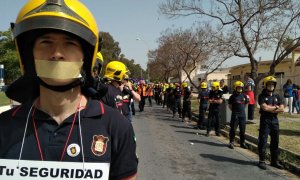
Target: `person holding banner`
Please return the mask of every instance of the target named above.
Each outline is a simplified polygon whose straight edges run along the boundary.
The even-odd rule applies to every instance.
[[[67,169],[61,169],[54,172],[61,172],[66,178],[75,176],[84,173],[84,178],[94,178],[104,174],[109,174],[108,179],[136,179],[138,160],[136,154],[136,145],[134,131],[130,122],[125,119],[118,110],[107,106],[93,97],[98,94],[93,85],[92,70],[95,62],[98,49],[98,30],[96,22],[89,10],[80,2],[76,0],[29,0],[19,13],[12,29],[20,59],[21,68],[23,75],[9,86],[6,93],[8,97],[23,104],[0,114],[0,157],[1,163],[13,159],[18,160],[21,176],[37,174],[33,176],[44,177],[47,173],[54,177],[53,168],[31,169],[29,174],[29,162],[43,165],[50,161],[60,162],[56,168],[60,168],[64,163],[68,163]],[[89,171],[88,167],[100,168],[94,171]],[[82,165],[82,170],[74,168],[78,164]],[[102,163],[106,165],[101,172]],[[87,172],[95,172],[94,176]],[[44,161],[43,163],[37,161]]]

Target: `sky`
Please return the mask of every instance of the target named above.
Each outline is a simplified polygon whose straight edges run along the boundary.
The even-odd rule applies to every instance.
[[[134,59],[136,64],[140,64],[146,70],[147,60],[148,62],[147,55],[148,50],[153,50],[158,48],[158,38],[162,35],[160,34],[168,28],[181,28],[186,29],[191,27],[198,20],[196,16],[183,17],[175,19],[170,19],[159,13],[159,5],[165,1],[163,0],[81,0],[90,10],[94,16],[97,22],[99,30],[107,32],[111,34],[115,41],[118,41],[122,52],[127,59]],[[14,22],[19,10],[28,0],[1,0],[0,13],[1,20],[0,21],[0,31],[4,31],[8,29],[10,25],[10,22]],[[225,63],[225,67],[240,64],[248,63],[249,61],[234,58]]]

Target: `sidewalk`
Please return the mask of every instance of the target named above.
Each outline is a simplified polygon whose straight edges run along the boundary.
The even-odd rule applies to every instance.
[[[281,162],[287,170],[299,176],[300,174],[300,166],[292,162],[295,161],[295,160],[299,162],[300,160],[300,154],[298,153],[292,152],[287,149],[285,149],[281,147],[279,147],[281,154],[280,153],[281,161]],[[258,153],[257,145],[258,143],[258,138],[249,134],[245,134],[246,143],[251,151]],[[295,113],[291,116],[293,116],[292,118],[289,114],[287,110],[285,110],[286,112],[280,115],[279,119],[282,120],[289,122],[300,122],[300,119],[300,115]],[[228,138],[229,138],[229,132],[230,128],[227,124],[224,129],[221,129],[221,131],[222,135]],[[255,124],[259,124],[259,116],[258,116],[253,120],[251,121],[247,121],[247,123]],[[193,121],[196,121],[192,124],[197,124],[195,123],[198,119],[198,114],[193,113]],[[238,144],[239,140],[239,134],[237,129],[235,140]],[[269,153],[267,149],[267,158],[269,158]],[[269,147],[269,142],[268,145]]]
[[[11,105],[7,105],[5,106],[0,106],[0,113],[1,113],[10,109],[11,109]]]

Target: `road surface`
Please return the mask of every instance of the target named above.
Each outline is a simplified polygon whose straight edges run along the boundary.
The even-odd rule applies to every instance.
[[[257,155],[249,151],[237,147],[233,150],[227,147],[228,140],[223,137],[217,137],[213,135],[209,137],[205,137],[205,131],[193,129],[191,124],[183,122],[178,118],[172,118],[172,114],[168,112],[160,106],[155,105],[152,107],[145,106],[145,112],[139,112],[136,103],[136,114],[134,117],[133,125],[137,139],[137,153],[139,157],[139,161],[138,180],[214,180],[245,180],[247,179],[260,180],[258,179],[267,180],[297,179],[297,177],[284,170],[278,170],[269,166],[267,170],[262,170],[257,167],[258,158]]]

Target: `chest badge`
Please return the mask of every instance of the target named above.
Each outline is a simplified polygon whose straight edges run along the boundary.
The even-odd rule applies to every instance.
[[[77,157],[75,156],[79,155],[80,151],[80,146],[78,144],[72,143],[74,144],[70,144],[67,148],[67,154],[71,157]]]
[[[94,155],[99,156],[103,156],[101,155],[105,154],[107,147],[107,142],[109,141],[108,137],[104,137],[103,135],[94,135],[93,138],[93,140],[92,144],[91,149]]]

